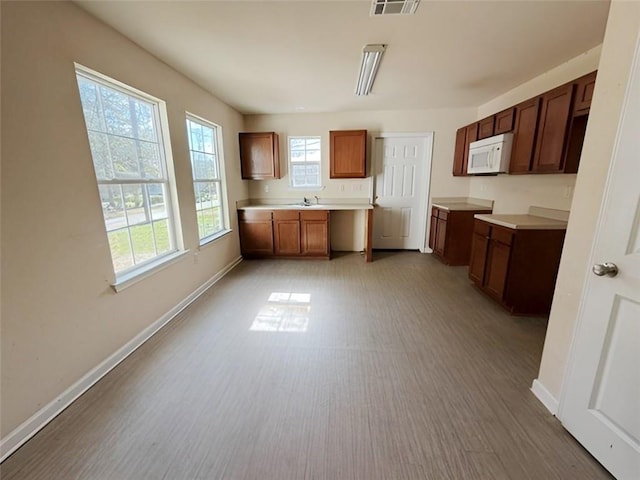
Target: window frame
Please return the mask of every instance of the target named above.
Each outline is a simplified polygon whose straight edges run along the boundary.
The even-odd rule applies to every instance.
[[[287,137],[288,157],[289,187],[289,188],[297,190],[319,191],[322,190],[322,137],[318,135],[292,135]],[[292,162],[292,153],[291,142],[293,139],[300,140],[306,140],[311,139],[319,141],[319,150],[320,158],[317,162],[306,160],[306,154],[304,162]],[[293,165],[295,163],[303,163],[306,165],[318,165],[318,185],[302,185],[298,186],[294,184]],[[307,151],[305,143],[305,152]]]
[[[196,226],[198,233],[199,245],[202,247],[225,235],[231,231],[229,226],[230,218],[228,207],[228,203],[225,168],[223,143],[222,126],[187,111],[185,114],[185,123],[192,182],[194,189],[194,205],[196,217]],[[191,134],[189,126],[189,121],[211,129],[213,130],[215,166],[218,173],[218,178],[214,179],[196,178],[196,170],[191,152],[206,153],[192,149]],[[200,227],[198,223],[198,209],[196,199],[196,183],[218,183],[220,201],[221,229],[211,234],[204,237],[200,236]]]
[[[156,137],[154,143],[138,136],[124,137],[134,141],[138,148],[140,141],[157,144],[161,174],[161,178],[146,179],[143,174],[136,178],[113,178],[109,180],[98,178],[92,151],[89,152],[98,190],[98,199],[102,203],[100,186],[118,186],[122,189],[125,185],[162,185],[166,215],[169,250],[157,254],[157,239],[155,231],[153,215],[147,222],[130,224],[127,209],[123,204],[123,210],[127,225],[118,229],[108,230],[106,212],[102,209],[105,232],[108,240],[110,231],[127,230],[129,244],[133,265],[117,271],[110,242],[107,241],[115,279],[112,285],[117,292],[146,277],[152,272],[164,268],[189,251],[184,249],[179,213],[177,189],[169,132],[166,102],[117,80],[88,68],[78,63],[74,63],[80,103],[85,123],[85,132],[89,143],[90,128],[84,117],[84,106],[80,92],[80,78],[123,94],[152,106],[152,119]],[[130,228],[147,224],[151,225],[156,255],[136,263]],[[105,126],[105,132],[96,132],[106,135],[120,136],[116,134],[109,134]]]

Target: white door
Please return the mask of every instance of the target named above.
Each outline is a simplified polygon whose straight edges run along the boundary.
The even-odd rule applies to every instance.
[[[430,136],[420,136],[410,137],[404,136],[392,137],[376,137],[374,149],[375,201],[373,228],[373,249],[423,249],[425,242],[425,209],[428,192],[428,175],[430,171]]]
[[[618,132],[618,136],[592,256],[593,264],[611,263],[617,265],[619,272],[616,276],[590,274],[586,284],[572,350],[570,367],[563,394],[559,417],[563,424],[575,438],[619,480],[640,480],[640,49],[637,49],[632,75]]]

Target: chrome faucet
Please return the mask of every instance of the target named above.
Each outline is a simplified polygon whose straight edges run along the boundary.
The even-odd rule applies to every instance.
[[[316,205],[319,205],[319,198],[318,196],[314,196],[314,197],[316,201]]]

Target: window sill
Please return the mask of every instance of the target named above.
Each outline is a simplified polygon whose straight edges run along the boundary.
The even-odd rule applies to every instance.
[[[140,268],[117,277],[115,282],[111,285],[116,293],[120,292],[141,281],[161,270],[176,262],[188,254],[191,250],[181,250],[165,256]]]
[[[230,234],[232,231],[231,229],[227,229],[219,232],[211,236],[205,238],[200,241],[200,247],[203,247],[213,243],[217,240]]]

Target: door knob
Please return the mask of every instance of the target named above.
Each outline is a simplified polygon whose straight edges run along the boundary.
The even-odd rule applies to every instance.
[[[595,264],[592,269],[593,273],[598,276],[604,276],[606,275],[612,277],[616,276],[618,273],[618,266],[613,263],[606,262],[601,264]]]

